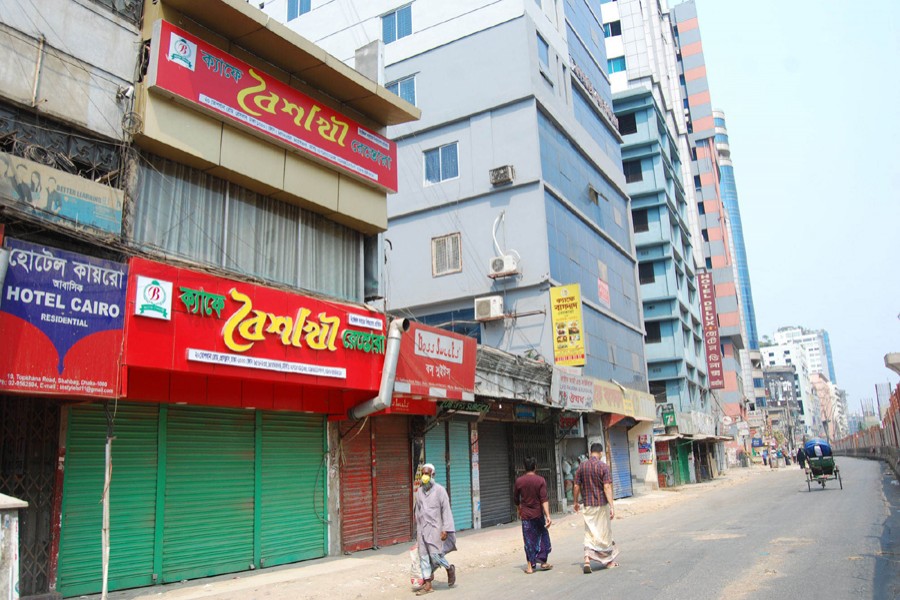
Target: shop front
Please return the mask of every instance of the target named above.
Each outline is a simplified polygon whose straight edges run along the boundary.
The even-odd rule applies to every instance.
[[[112,435],[112,462],[115,466],[110,485],[110,534],[109,589],[120,589],[278,565],[329,554],[329,448],[326,420],[377,394],[384,359],[385,317],[367,309],[231,280],[133,257],[129,265],[120,402],[73,405],[65,410],[66,440],[57,589],[65,596],[100,591],[101,571],[97,568],[102,512],[96,491],[104,488],[104,443]]]

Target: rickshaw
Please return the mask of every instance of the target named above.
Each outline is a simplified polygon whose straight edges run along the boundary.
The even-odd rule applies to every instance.
[[[807,441],[804,445],[804,451],[807,457],[806,479],[807,478],[808,491],[811,491],[811,486],[813,482],[820,484],[824,490],[827,480],[837,480],[842,490],[843,488],[839,469],[835,462],[830,444],[824,440],[818,438]]]

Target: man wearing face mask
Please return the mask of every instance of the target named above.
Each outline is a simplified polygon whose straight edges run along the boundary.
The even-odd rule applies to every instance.
[[[432,582],[434,578],[434,568],[445,567],[448,575],[448,586],[453,587],[457,581],[455,567],[447,561],[445,555],[455,549],[455,527],[450,505],[450,500],[445,488],[434,480],[434,465],[426,464],[421,467],[421,484],[415,494],[415,514],[417,529],[417,540],[422,569],[424,584],[415,594],[420,596],[432,592]]]

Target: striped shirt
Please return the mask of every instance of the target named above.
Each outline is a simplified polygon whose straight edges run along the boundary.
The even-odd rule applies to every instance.
[[[609,503],[602,486],[612,483],[609,466],[593,455],[588,461],[584,462],[577,468],[574,479],[575,485],[579,486],[582,498],[582,503],[586,506],[603,506]]]

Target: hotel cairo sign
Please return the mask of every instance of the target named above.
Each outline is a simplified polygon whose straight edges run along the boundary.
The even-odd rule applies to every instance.
[[[163,20],[154,23],[151,60],[147,78],[149,87],[186,101],[205,112],[266,136],[317,161],[329,164],[391,192],[397,192],[396,144],[269,75]]]

